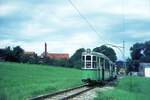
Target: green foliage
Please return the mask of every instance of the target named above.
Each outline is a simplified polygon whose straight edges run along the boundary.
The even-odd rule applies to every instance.
[[[41,61],[40,64],[43,64],[56,66],[69,67],[70,67],[69,64],[68,60],[60,59],[53,59],[46,57],[40,60]]]
[[[138,71],[139,67],[139,63],[141,62],[145,62],[150,63],[150,41],[146,41],[145,43],[136,43],[130,48],[132,61],[130,63],[131,67],[130,65],[128,69],[132,69],[128,71]]]
[[[76,69],[72,69],[59,67],[50,66],[42,65],[26,64],[8,63],[0,62],[0,100],[25,100],[30,97],[46,93],[53,92],[67,88],[75,86],[81,84],[81,71]]]
[[[36,54],[32,53],[34,54],[25,54],[23,49],[19,46],[17,46],[12,49],[9,47],[6,48],[2,50],[0,48],[0,57],[4,57],[2,58],[6,61],[18,62],[22,63],[37,64],[43,64],[48,65],[61,66],[65,67],[76,68],[80,69],[83,65],[82,66],[81,58],[82,52],[86,51],[85,50],[84,48],[81,48],[76,51],[71,57],[69,60],[57,59],[51,59],[46,57],[42,58],[41,58]],[[109,57],[112,61],[116,61],[117,57],[116,58],[116,54],[112,48],[107,47],[103,45],[103,46],[95,48],[93,51],[100,52],[104,54]]]
[[[38,58],[37,54],[28,55],[26,54],[22,54],[20,58],[20,62],[25,63],[34,64],[38,64],[39,62],[39,56]]]
[[[127,66],[127,73],[132,72],[130,71],[134,71],[138,72],[139,71],[138,67],[139,69],[139,60],[133,60],[129,58],[128,58],[126,62]]]
[[[70,66],[77,68],[81,68],[82,67],[81,56],[83,51],[84,53],[85,49],[83,48],[81,48],[77,50],[72,56],[69,60]]]
[[[20,59],[24,51],[20,46],[17,46],[12,49],[10,47],[4,48],[6,49],[1,49],[0,52],[0,56],[6,61],[19,62],[21,62]]]
[[[14,46],[12,53],[13,51],[13,55],[16,61],[17,62],[21,62],[20,59],[24,52],[24,51],[20,46],[16,46],[15,48]]]
[[[39,57],[39,55],[38,57],[36,53],[31,53],[27,54],[29,53],[24,53],[24,50],[19,46],[17,46],[12,49],[9,47],[8,47],[4,49],[0,49],[0,58],[1,56],[3,60],[6,61],[17,62],[22,63],[37,64],[41,64],[52,65],[57,66],[70,67],[69,64],[68,60],[58,59],[51,59],[46,57],[42,58]]]
[[[118,59],[117,58],[115,51],[111,48],[104,45],[102,45],[102,46],[94,48],[93,51],[97,52],[102,53],[106,56],[111,60],[114,62]]]
[[[146,41],[145,43],[136,43],[130,48],[132,60],[139,60],[141,62],[150,62],[150,41]]]
[[[8,61],[14,61],[14,58],[13,53],[10,47],[6,47],[5,49],[1,49],[0,52],[0,58],[1,56],[3,60]]]
[[[119,82],[119,83],[115,89],[110,90],[102,92],[100,92],[98,93],[98,97],[94,99],[97,100],[149,100],[150,96],[149,97],[150,90],[149,83],[150,85],[150,80],[149,78],[139,77],[126,77],[122,79]]]
[[[132,71],[133,71],[132,62],[132,61],[129,57],[126,61],[127,70],[127,74]]]
[[[136,43],[130,48],[132,60],[139,60],[141,58],[142,54],[141,52],[144,48],[144,44],[142,43]]]

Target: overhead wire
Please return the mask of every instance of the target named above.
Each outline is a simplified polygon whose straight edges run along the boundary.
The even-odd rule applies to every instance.
[[[93,32],[97,34],[98,38],[100,38],[100,41],[101,39],[104,43],[108,43],[104,40],[103,39],[101,35],[100,37],[100,35],[94,27],[89,21],[80,11],[76,6],[71,0],[68,0],[69,2],[72,6],[78,13],[80,17],[84,20],[85,20],[85,21],[89,27]]]
[[[85,20],[85,21],[89,27],[93,32],[97,34],[97,35],[100,39],[101,40],[105,43],[103,44],[107,44],[108,43],[104,40],[103,39],[100,35],[95,28],[89,21],[80,11],[76,6],[71,0],[68,0],[69,2],[72,6],[78,13],[80,17],[84,20]],[[125,7],[124,2],[122,2],[122,6],[123,18],[123,22],[122,31],[125,32],[125,23],[126,25],[125,20],[125,9],[124,5]],[[119,46],[118,45],[118,47],[119,47]],[[120,52],[120,49],[119,50]],[[122,52],[121,51],[121,53],[122,53]]]

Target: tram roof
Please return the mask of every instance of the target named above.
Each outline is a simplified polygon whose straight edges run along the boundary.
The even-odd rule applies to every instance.
[[[101,53],[90,51],[92,52],[84,52],[83,51],[82,56],[85,55],[92,55],[101,57],[108,60],[112,63],[113,63],[108,57]]]

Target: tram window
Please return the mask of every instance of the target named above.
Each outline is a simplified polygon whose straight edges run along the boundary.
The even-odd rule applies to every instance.
[[[105,68],[108,69],[109,69],[109,63],[106,59],[105,64]]]
[[[86,56],[86,60],[91,60],[91,56]]]
[[[92,66],[93,64],[93,68],[96,68],[96,62],[93,62]]]
[[[96,56],[93,56],[93,61],[96,61]]]
[[[86,60],[85,59],[85,56],[82,56],[82,61]]]
[[[100,58],[100,62],[101,66],[104,66],[104,59],[102,58]]]
[[[86,68],[91,68],[91,62],[86,62]]]

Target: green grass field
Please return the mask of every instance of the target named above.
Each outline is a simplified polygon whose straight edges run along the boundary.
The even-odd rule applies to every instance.
[[[52,92],[67,88],[79,85],[80,83],[81,85],[81,72],[80,70],[65,68],[51,66],[37,65],[22,64],[12,63],[8,63],[0,62],[0,100],[25,100],[30,97],[35,96],[40,94]]]
[[[118,85],[112,90],[102,92],[98,92],[98,97],[94,100],[150,100],[150,78],[138,77],[126,77],[120,80]]]

